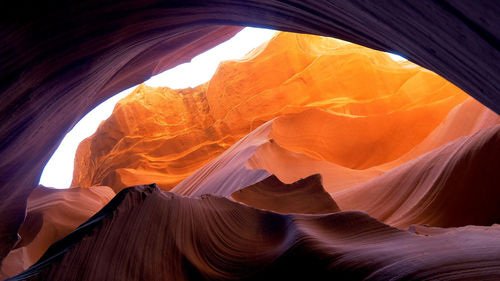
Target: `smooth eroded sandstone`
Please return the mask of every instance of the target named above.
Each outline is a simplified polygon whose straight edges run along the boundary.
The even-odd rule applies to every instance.
[[[412,224],[427,224],[432,226],[449,227],[471,225],[489,225],[500,222],[500,180],[497,176],[500,166],[500,124],[481,130],[470,136],[465,136],[458,139],[393,169],[378,177],[357,186],[332,194],[342,210],[364,210],[376,218],[391,225],[405,228]]]
[[[167,280],[242,280],[297,279],[329,280],[333,279],[352,280],[385,280],[389,277],[394,280],[488,279],[500,277],[500,230],[498,226],[488,227],[463,227],[440,232],[435,230],[422,235],[394,228],[380,222],[365,213],[356,211],[317,215],[288,215],[259,210],[236,203],[224,198],[208,195],[201,198],[184,197],[163,191],[152,185],[132,187],[121,191],[111,202],[74,232],[52,246],[39,262],[23,273],[8,280]]]
[[[441,75],[496,112],[500,112],[499,85],[500,32],[498,17],[500,6],[494,1],[485,0],[469,1],[383,1],[375,4],[364,0],[342,1],[317,1],[297,4],[291,1],[232,0],[226,1],[106,1],[91,0],[83,2],[53,1],[49,3],[29,0],[10,2],[1,9],[0,42],[1,91],[0,116],[0,152],[2,159],[0,166],[0,258],[4,257],[16,242],[16,233],[23,221],[28,196],[37,185],[43,167],[64,136],[82,116],[111,95],[147,79],[152,75],[187,60],[233,34],[239,27],[219,27],[214,25],[260,26],[282,30],[336,37],[376,49],[398,53],[416,63]]]
[[[300,180],[292,184],[284,184],[274,175],[267,178],[259,182],[232,193],[230,198],[236,201],[259,209],[272,211],[280,213],[296,213],[315,214],[334,213],[340,211],[336,203],[324,189],[322,185],[321,175],[316,174]]]
[[[0,272],[0,277],[5,278],[16,274],[24,270],[36,262],[52,244],[69,234],[103,207],[116,195],[109,187],[103,186],[95,186],[88,188],[56,189],[45,187],[40,185],[33,191],[28,200],[28,205],[26,219],[19,231],[20,239],[15,248],[4,260]]]
[[[276,117],[269,135],[280,147],[309,157],[338,165],[341,170],[364,170],[396,160],[425,139],[445,118],[452,109],[467,99],[467,95],[455,86],[433,73],[409,62],[394,62],[387,54],[335,39],[309,35],[278,33],[272,40],[249,53],[243,60],[222,62],[211,81],[192,89],[173,90],[168,88],[154,88],[142,85],[117,105],[111,117],[102,123],[95,134],[83,142],[78,149],[72,186],[107,185],[118,191],[127,186],[155,182],[164,190],[169,190],[262,124]],[[370,176],[378,174],[375,170]]]

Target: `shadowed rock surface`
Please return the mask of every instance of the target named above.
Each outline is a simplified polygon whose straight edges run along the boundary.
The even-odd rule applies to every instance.
[[[273,175],[257,183],[235,192],[231,194],[231,199],[244,204],[264,210],[268,210],[280,213],[294,213],[317,214],[332,213],[340,211],[336,203],[324,189],[322,185],[321,175],[317,174],[300,180],[292,184],[283,184],[278,178]]]
[[[499,278],[500,256],[500,227],[464,227],[430,235],[420,235],[390,227],[361,212],[344,212],[322,215],[286,215],[250,208],[223,198],[208,195],[201,198],[184,197],[159,190],[155,185],[131,187],[120,192],[111,202],[74,232],[52,246],[39,262],[22,274],[7,280],[224,280],[258,280],[278,278],[329,280],[333,278],[344,280],[385,280],[389,277],[395,280],[490,279]]]
[[[96,213],[112,199],[115,195],[111,188],[104,186],[95,186],[88,188],[54,189],[39,185],[32,193],[29,198],[28,203],[26,219],[19,232],[20,238],[14,249],[4,260],[0,269],[0,280],[21,272],[36,262],[52,244],[69,234],[90,217]]]

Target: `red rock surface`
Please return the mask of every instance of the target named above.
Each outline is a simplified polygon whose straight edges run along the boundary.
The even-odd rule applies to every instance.
[[[255,153],[248,161],[247,166],[254,169],[264,169],[277,176],[286,183],[290,183],[307,176],[316,173],[322,174],[325,188],[332,193],[364,182],[421,155],[429,152],[461,137],[473,134],[481,130],[500,123],[500,116],[486,108],[475,100],[469,99],[453,109],[433,131],[422,141],[413,147],[406,153],[394,160],[377,166],[361,170],[344,167],[338,164],[321,160],[292,150],[288,150],[281,146],[273,139],[257,148]],[[311,145],[304,146],[311,151]],[[295,143],[301,143],[299,138]],[[295,128],[293,122],[290,127]]]
[[[235,29],[220,29],[212,25],[229,24],[264,26],[283,30],[332,36],[382,50],[390,50],[403,55],[413,61],[440,74],[495,111],[500,113],[499,84],[499,5],[494,1],[414,1],[382,2],[375,5],[362,0],[344,2],[318,1],[298,4],[290,1],[197,1],[177,2],[153,1],[129,2],[118,1],[52,2],[48,5],[42,1],[10,1],[1,9],[0,42],[0,57],[2,102],[0,106],[0,195],[0,258],[4,257],[16,242],[16,233],[22,223],[29,194],[37,185],[43,167],[66,133],[86,112],[113,94],[146,79],[152,74],[193,56],[210,45],[231,34]]]
[[[131,187],[120,192],[106,207],[71,234],[51,247],[38,263],[22,274],[10,280],[263,280],[276,279],[311,280],[330,280],[334,279],[351,280],[444,280],[462,279],[479,280],[500,278],[500,226],[484,227],[472,226],[441,230],[434,228],[427,231],[423,227],[410,231],[399,230],[382,223],[362,212],[356,211],[317,215],[285,215],[244,206],[226,199],[209,195],[199,198],[189,198],[162,191],[153,185]]]
[[[496,175],[500,168],[500,124],[482,130],[471,136],[462,137],[420,157],[395,168],[380,176],[365,183],[332,195],[339,204],[342,210],[364,210],[376,218],[391,225],[405,228],[412,224],[427,224],[433,226],[447,227],[471,225],[489,225],[500,222],[500,180]]]
[[[166,88],[154,88],[142,85],[118,104],[110,118],[102,123],[95,134],[83,142],[78,149],[72,186],[104,185],[113,187],[116,192],[128,186],[156,182],[163,190],[169,190],[195,171],[203,166],[241,138],[263,123],[279,116],[274,122],[269,137],[284,149],[339,165],[342,170],[352,169],[363,170],[396,160],[419,143],[439,125],[451,109],[465,100],[467,95],[442,78],[409,62],[395,62],[383,53],[338,40],[316,36],[287,33],[279,33],[268,43],[251,52],[243,60],[223,62],[210,82],[193,89],[173,90]]]
[[[116,195],[109,187],[101,186],[96,186],[88,188],[75,188],[62,190],[44,187],[40,185],[31,194],[28,201],[27,216],[25,221],[19,232],[21,239],[15,247],[4,260],[0,272],[0,278],[4,278],[15,275],[26,269],[37,261],[52,244],[69,234],[108,203]]]
[[[388,278],[411,279],[497,278],[500,273],[496,245],[499,241],[498,226],[490,226],[500,221],[499,182],[494,175],[500,168],[500,117],[433,73],[407,62],[393,62],[384,54],[348,43],[316,36],[281,33],[269,43],[252,52],[243,60],[223,63],[211,81],[195,89],[176,90],[141,86],[118,104],[112,116],[100,126],[96,134],[82,143],[77,154],[74,185],[108,184],[121,193],[98,214],[53,246],[38,263],[11,280],[92,280],[96,278],[138,280],[246,279],[255,280],[275,278],[351,279],[384,280]],[[34,252],[38,258],[53,240],[40,247],[35,243],[40,236],[35,216],[30,215],[19,233],[30,243],[12,252],[4,264],[6,277],[35,262],[19,253]],[[278,69],[284,78],[268,80],[270,65],[278,65],[280,61],[289,62]],[[161,192],[157,186],[124,188],[140,181],[159,181],[160,187],[175,193]],[[106,259],[113,259],[112,274],[107,271]],[[325,75],[320,71],[329,67],[336,75]],[[65,234],[77,226],[74,222]]]
[[[498,221],[497,182],[493,173],[498,170],[498,116],[472,100],[449,101],[436,94],[437,100],[417,101],[423,108],[415,107],[411,100],[402,100],[397,107],[386,108],[382,100],[374,100],[376,112],[354,106],[367,104],[356,100],[348,109],[317,105],[311,111],[317,120],[318,139],[314,135],[303,111],[286,111],[283,118],[261,125],[268,117],[251,124],[249,131],[237,133],[246,137],[191,174],[172,190],[191,197],[179,196],[152,188],[129,188],[95,216],[50,248],[38,264],[13,279],[63,280],[266,279],[365,279],[370,280],[405,279],[421,280],[466,279],[475,280],[500,279],[498,225],[451,227],[469,224],[490,224]],[[374,4],[364,0],[298,2],[284,1],[136,1],[91,1],[79,2],[11,1],[1,10],[0,41],[1,96],[0,121],[0,260],[15,246],[18,230],[22,238],[16,253],[34,251],[35,256],[61,236],[51,235],[47,243],[35,244],[47,231],[38,214],[26,212],[27,198],[37,185],[43,167],[65,134],[84,114],[111,95],[190,58],[233,34],[240,28],[212,26],[222,24],[255,25],[305,33],[333,36],[377,49],[398,52],[414,62],[441,75],[493,110],[499,113],[500,5],[493,1],[393,1]],[[227,197],[268,177],[270,172],[286,184],[315,173],[324,174],[324,186],[342,208],[366,209],[374,218],[359,212],[347,211],[324,215],[300,215],[280,214],[245,206],[227,199],[209,196],[199,200],[196,195],[211,193]],[[231,111],[228,124],[234,132],[249,113],[259,113],[251,109]],[[346,133],[352,128],[364,128],[366,133],[353,132],[352,141],[330,128],[341,125]],[[92,212],[80,212],[81,216],[62,226],[65,235]],[[238,95],[213,113],[220,118],[236,105]],[[387,131],[379,136],[362,120],[375,120]],[[410,110],[434,120],[417,127]],[[29,263],[14,255],[18,262],[3,262],[2,269],[12,266],[25,267]],[[398,143],[386,135],[393,133],[391,125],[402,124]],[[404,228],[413,223],[427,223],[446,227],[411,226],[409,231],[392,227]],[[384,197],[369,198],[368,191],[390,194]],[[263,86],[253,80],[244,88]],[[362,88],[373,90],[368,83],[357,83]],[[384,117],[398,115],[398,123]],[[357,193],[360,199],[359,206],[352,199]],[[306,53],[326,50],[306,48]],[[383,208],[373,208],[373,203],[384,204]],[[160,175],[145,173],[143,179]],[[333,139],[335,146],[324,145]]]
[[[324,189],[322,185],[321,175],[317,174],[300,180],[292,184],[285,184],[280,181],[275,176],[271,176],[257,183],[244,188],[231,194],[231,199],[259,209],[273,211],[281,213],[294,213],[319,214],[334,213],[340,211],[337,205],[330,196]]]
[[[143,81],[153,75],[187,61],[198,54],[226,40],[239,31],[241,27],[201,26],[181,29],[170,28],[175,22],[165,23],[155,32],[149,31],[150,25],[138,24],[133,15],[109,17],[102,15],[107,13],[101,2],[95,3],[99,8],[88,6],[63,11],[45,9],[49,6],[40,6],[36,3],[22,3],[23,16],[9,21],[11,14],[1,18],[13,24],[10,28],[2,23],[0,44],[5,47],[1,52],[2,79],[0,86],[2,90],[2,102],[0,106],[0,152],[2,159],[0,166],[0,259],[6,256],[17,240],[17,231],[24,218],[27,198],[31,192],[38,184],[42,170],[66,133],[87,113],[97,105],[118,92]],[[34,13],[25,14],[27,6],[33,8]],[[65,18],[73,24],[59,23]],[[147,40],[150,35],[155,38]]]

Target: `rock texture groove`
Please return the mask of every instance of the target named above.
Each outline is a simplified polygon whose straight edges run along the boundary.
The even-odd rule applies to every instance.
[[[500,5],[494,0],[461,1],[435,0],[402,1],[334,0],[302,1],[279,0],[95,1],[20,1],[5,3],[0,12],[0,277],[15,280],[200,280],[254,280],[286,278],[387,280],[499,279],[499,205],[500,56]],[[174,90],[141,85],[117,106],[113,114],[78,150],[72,188],[58,191],[38,185],[42,169],[67,132],[88,112],[111,96],[179,64],[230,38],[246,25],[286,31],[247,55],[246,60],[222,63],[212,81],[193,89]],[[410,62],[395,62],[378,50],[401,54]]]

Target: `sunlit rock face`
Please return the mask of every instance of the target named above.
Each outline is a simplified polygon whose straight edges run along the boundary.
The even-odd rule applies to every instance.
[[[436,74],[408,62],[394,62],[386,54],[335,39],[280,32],[273,40],[252,52],[243,60],[223,63],[211,81],[194,89],[173,90],[142,85],[118,104],[111,118],[102,123],[95,135],[82,142],[77,152],[73,188],[59,193],[50,191],[43,202],[79,202],[52,206],[59,212],[28,209],[27,219],[20,232],[22,242],[4,261],[1,274],[12,276],[41,258],[33,266],[10,280],[264,280],[273,279],[332,280],[423,280],[461,279],[479,280],[500,278],[500,190],[500,180],[496,174],[500,169],[500,117]],[[46,189],[42,188],[31,195],[30,202],[37,202]],[[80,204],[93,206],[83,211]],[[119,193],[105,206],[113,195]]]
[[[153,88],[142,85],[117,105],[112,116],[100,126],[96,134],[83,142],[78,149],[72,186],[108,185],[118,191],[127,186],[155,182],[164,190],[168,190],[231,146],[238,140],[265,122],[279,116],[273,123],[269,137],[274,140],[274,146],[335,165],[346,174],[351,170],[364,170],[369,177],[396,165],[380,166],[394,161],[406,154],[426,138],[441,123],[452,109],[467,99],[467,95],[450,83],[433,73],[408,62],[394,62],[386,54],[332,38],[286,33],[279,33],[273,40],[250,53],[244,60],[223,62],[211,81],[194,89],[174,90],[166,88]],[[329,176],[324,175],[326,186],[330,188]]]

